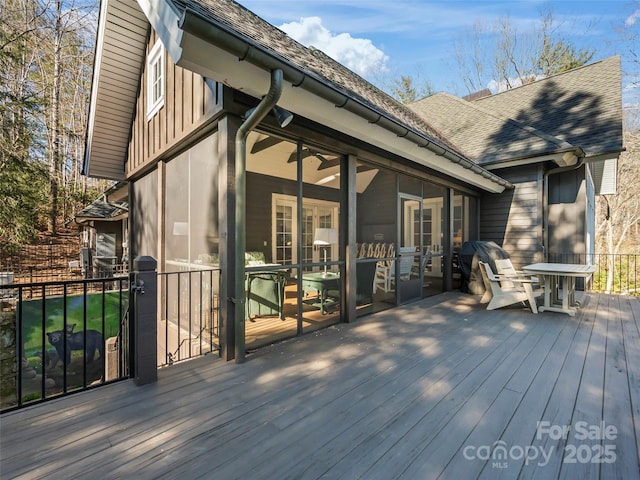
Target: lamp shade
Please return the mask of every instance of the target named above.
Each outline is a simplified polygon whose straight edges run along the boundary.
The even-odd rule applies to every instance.
[[[338,230],[334,228],[316,228],[314,234],[314,245],[332,245],[338,243]]]

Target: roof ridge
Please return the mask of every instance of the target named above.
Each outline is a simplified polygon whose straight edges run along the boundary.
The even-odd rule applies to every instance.
[[[577,67],[542,78],[529,83],[520,85],[516,87],[502,91],[492,95],[479,98],[471,101],[473,103],[480,103],[485,100],[513,92],[533,85],[542,83],[548,80],[556,79],[559,77],[575,73],[581,70],[597,66],[603,63],[608,62],[621,57],[617,54],[594,62]]]

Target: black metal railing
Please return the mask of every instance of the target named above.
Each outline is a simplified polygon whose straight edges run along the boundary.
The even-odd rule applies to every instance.
[[[0,335],[3,339],[0,378],[0,411],[6,411],[120,380],[130,376],[130,330],[128,310],[129,292],[129,277],[125,276],[99,279],[21,284],[17,283],[0,285]]]
[[[584,254],[562,253],[552,253],[548,258],[550,262],[577,264],[588,264],[598,267],[585,288],[595,292],[625,295],[640,295],[640,286],[637,282],[640,278],[640,254]]]
[[[158,289],[160,300],[158,339],[158,366],[161,367],[185,360],[220,351],[219,330],[219,318],[220,306],[219,301],[220,273],[219,269],[203,269],[201,270],[158,273]]]

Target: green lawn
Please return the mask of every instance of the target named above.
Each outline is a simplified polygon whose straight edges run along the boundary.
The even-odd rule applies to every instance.
[[[44,312],[45,332],[51,332],[63,329],[65,312],[63,296],[46,298],[44,305],[42,299],[22,301],[22,335],[26,356],[42,349],[43,332],[42,327]],[[120,321],[124,313],[127,292],[123,292],[122,305],[120,307],[120,291],[93,294],[86,294],[86,329],[92,329],[102,332],[105,339],[117,335]],[[81,295],[67,295],[66,300],[66,321],[67,325],[75,324],[74,333],[84,330],[85,297]],[[44,334],[45,349],[53,349]],[[103,330],[103,302],[104,304],[104,333]]]

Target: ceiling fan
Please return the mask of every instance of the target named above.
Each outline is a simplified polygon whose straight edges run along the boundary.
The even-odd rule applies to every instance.
[[[330,167],[323,167],[324,164],[328,162],[336,162],[335,165],[339,165],[339,159],[329,159],[324,156],[315,150],[308,148],[303,148],[301,154],[302,159],[309,157],[314,156],[319,159],[321,163],[318,169],[328,168]],[[298,155],[297,151],[292,152],[287,161],[287,163],[292,163],[298,160]]]

